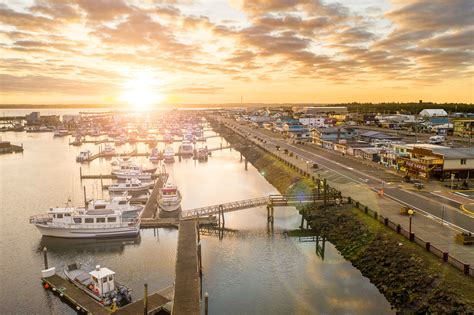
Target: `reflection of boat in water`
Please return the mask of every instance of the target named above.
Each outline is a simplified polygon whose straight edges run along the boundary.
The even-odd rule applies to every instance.
[[[124,237],[119,238],[81,239],[59,238],[46,236],[43,236],[40,241],[38,248],[42,248],[46,247],[49,251],[57,251],[62,253],[71,252],[76,255],[77,251],[82,250],[88,252],[122,252],[126,246],[140,245],[141,240],[140,235],[136,235],[138,236]]]

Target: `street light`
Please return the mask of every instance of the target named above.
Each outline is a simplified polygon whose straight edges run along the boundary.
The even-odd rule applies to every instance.
[[[414,213],[415,212],[411,209],[410,208],[407,212],[409,216],[409,238],[411,242],[412,240],[412,216]]]

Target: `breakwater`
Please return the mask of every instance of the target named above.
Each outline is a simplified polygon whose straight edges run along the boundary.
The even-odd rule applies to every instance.
[[[474,284],[471,278],[462,274],[450,265],[444,264],[430,254],[400,235],[386,228],[376,220],[365,215],[350,205],[346,205],[339,207],[315,207],[311,205],[304,208],[311,227],[315,234],[324,235],[341,253],[348,260],[376,285],[395,309],[400,313],[446,313],[469,314],[474,312]]]
[[[238,150],[253,166],[259,170],[261,175],[265,177],[281,194],[311,194],[312,190],[315,186],[314,182],[305,176],[290,167],[257,146],[253,145],[250,141],[235,133],[227,127],[220,127],[217,125],[213,126],[219,134],[228,142]]]

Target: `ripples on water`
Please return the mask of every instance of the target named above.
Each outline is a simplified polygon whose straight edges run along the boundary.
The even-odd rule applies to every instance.
[[[0,156],[0,250],[0,266],[2,282],[0,301],[1,313],[47,314],[52,313],[75,313],[40,286],[40,271],[43,265],[41,246],[48,246],[50,265],[61,266],[74,260],[106,266],[117,272],[117,279],[133,288],[135,299],[143,297],[143,284],[147,282],[151,292],[172,284],[174,279],[177,235],[176,229],[142,230],[139,238],[113,241],[76,241],[41,238],[39,232],[28,223],[28,216],[46,212],[49,206],[61,205],[71,197],[75,206],[83,203],[82,188],[79,178],[79,167],[74,158],[85,147],[96,153],[98,146],[89,144],[79,148],[68,145],[68,138],[53,138],[51,133],[35,134],[7,132],[2,134],[3,138],[15,144],[24,143],[25,153]],[[275,230],[273,234],[267,232],[266,209],[258,208],[226,214],[226,228],[238,230],[220,240],[216,235],[202,235],[204,286],[203,290],[210,293],[210,314],[248,314],[263,313],[286,314],[290,313],[305,314],[346,314],[390,313],[390,306],[374,286],[338,254],[333,246],[327,242],[324,261],[316,255],[314,243],[300,243],[296,240],[282,237],[281,230],[297,228],[301,217],[292,209],[275,209]],[[246,173],[236,151],[216,151],[206,164],[186,159],[168,167],[171,181],[178,185],[183,195],[183,209],[268,195],[277,191],[251,166]],[[107,174],[110,170],[110,160],[97,160],[83,167],[83,174]],[[100,181],[83,180],[89,197],[108,197],[100,189]],[[208,147],[219,147],[221,138],[208,139]],[[131,146],[117,147],[117,151],[131,151]],[[144,145],[138,145],[139,153],[149,149]]]

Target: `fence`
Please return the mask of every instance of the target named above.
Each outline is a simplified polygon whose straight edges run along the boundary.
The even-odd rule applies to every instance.
[[[450,264],[467,275],[474,277],[474,271],[473,267],[468,264],[462,262],[453,256],[446,252],[440,249],[435,246],[412,233],[391,220],[380,215],[375,211],[357,201],[353,200],[352,198],[348,197],[348,202],[369,216],[375,219],[386,226],[410,240],[442,260]]]

